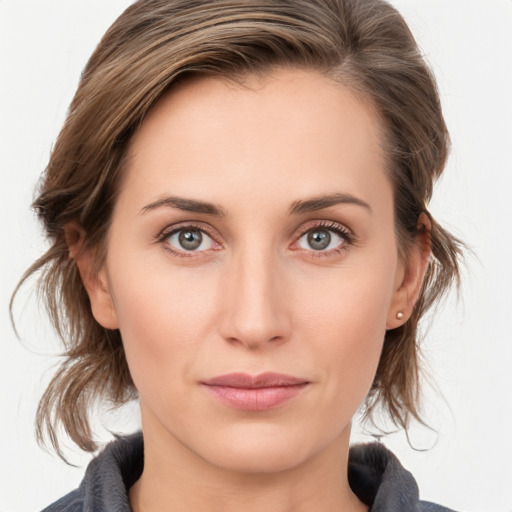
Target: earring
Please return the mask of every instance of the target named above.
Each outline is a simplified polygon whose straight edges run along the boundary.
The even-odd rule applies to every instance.
[[[399,320],[403,319],[404,315],[405,314],[401,311],[399,311],[398,313],[397,311],[396,318]]]

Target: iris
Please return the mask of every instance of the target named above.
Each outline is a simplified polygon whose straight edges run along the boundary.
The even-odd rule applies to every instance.
[[[308,233],[307,237],[308,243],[313,250],[322,250],[328,247],[331,241],[331,236],[328,230],[315,230]]]

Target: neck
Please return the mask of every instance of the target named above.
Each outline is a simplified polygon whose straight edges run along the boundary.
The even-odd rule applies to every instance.
[[[229,512],[242,510],[249,512],[264,510],[268,512],[309,512],[316,509],[325,512],[362,512],[367,510],[350,489],[347,474],[350,428],[322,450],[296,466],[284,470],[267,472],[242,472],[218,467],[195,454],[168,433],[151,425],[145,426],[143,420],[144,444],[144,468],[141,477],[130,490],[130,501],[133,512],[154,512],[159,511],[187,512],[191,510],[198,512]]]

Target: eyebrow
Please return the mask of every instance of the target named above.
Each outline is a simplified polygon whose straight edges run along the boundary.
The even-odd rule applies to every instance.
[[[167,196],[157,200],[143,207],[140,213],[143,214],[161,207],[169,207],[188,212],[198,213],[210,215],[218,217],[223,217],[227,215],[226,211],[220,206],[208,202],[197,200],[171,196]]]
[[[340,204],[353,204],[364,208],[371,212],[372,210],[368,203],[359,198],[347,193],[336,193],[333,194],[315,197],[303,200],[298,200],[292,203],[290,210],[290,214],[303,214],[319,210]]]
[[[228,216],[226,210],[220,206],[209,202],[173,196],[166,196],[151,203],[143,207],[140,213],[143,214],[161,207],[168,207],[177,209],[188,212],[205,214],[220,217]],[[292,215],[303,214],[323,209],[340,204],[352,204],[363,207],[371,212],[371,206],[361,199],[346,193],[337,193],[333,194],[315,197],[308,199],[294,201],[291,206],[289,212]]]

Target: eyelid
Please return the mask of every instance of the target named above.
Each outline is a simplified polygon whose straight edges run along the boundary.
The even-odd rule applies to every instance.
[[[297,232],[296,238],[300,238],[302,236],[306,233],[317,228],[323,228],[327,230],[331,230],[339,234],[351,242],[355,241],[355,235],[352,230],[345,225],[339,222],[330,220],[315,220],[313,221],[309,221],[301,226],[300,227]]]
[[[181,222],[164,227],[155,237],[158,241],[166,238],[179,231],[189,228],[196,229],[205,233],[209,236],[217,241],[218,236],[211,227],[201,222],[193,221],[179,221]]]

